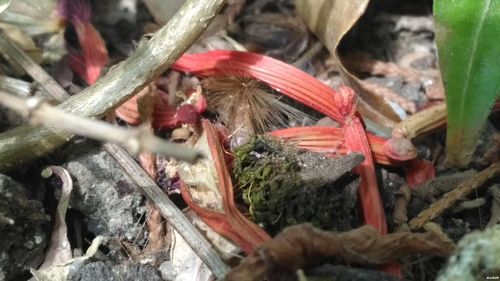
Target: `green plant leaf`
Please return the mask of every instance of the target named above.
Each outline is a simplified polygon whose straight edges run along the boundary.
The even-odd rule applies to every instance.
[[[500,37],[500,1],[492,0],[434,0],[434,12],[436,24],[436,38],[439,56],[439,61],[447,96],[448,123],[447,138],[447,160],[451,165],[460,166],[466,166],[469,162],[478,140],[479,136],[499,92],[500,78],[500,47],[498,41]]]

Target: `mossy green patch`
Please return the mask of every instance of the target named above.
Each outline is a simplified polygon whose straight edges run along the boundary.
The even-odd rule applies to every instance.
[[[302,167],[297,155],[302,153],[278,140],[263,136],[254,136],[249,143],[240,147],[235,151],[236,157],[234,165],[234,172],[235,180],[245,202],[249,207],[250,216],[254,221],[263,225],[268,232],[274,234],[287,226],[305,222],[309,222],[318,227],[330,230],[347,230],[359,223],[355,206],[357,184],[354,183],[354,199],[354,204],[346,203],[347,193],[342,190],[349,184],[352,190],[353,177],[325,184],[325,180],[318,178],[305,181],[301,173]],[[318,156],[314,159],[325,159]]]

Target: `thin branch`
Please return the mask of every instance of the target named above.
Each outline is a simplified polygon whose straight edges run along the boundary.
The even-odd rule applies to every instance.
[[[212,246],[189,221],[168,197],[156,184],[142,168],[137,162],[133,161],[125,150],[119,146],[106,143],[103,146],[135,182],[149,199],[154,202],[156,206],[161,213],[167,220],[181,235],[193,250],[203,261],[210,269],[218,279],[222,279],[229,270],[228,266],[223,263],[217,253]]]
[[[141,152],[150,152],[160,154],[176,158],[179,160],[192,163],[202,156],[198,151],[181,146],[181,145],[168,142],[156,136],[148,130],[140,128],[134,129],[127,129],[118,127],[102,121],[90,119],[67,113],[51,105],[37,97],[26,99],[20,98],[0,91],[0,103],[28,117],[30,122],[35,125],[53,125],[69,131],[75,134],[91,138],[102,141],[108,141],[117,143],[123,146],[132,154],[137,154]]]
[[[6,33],[0,30],[0,51],[4,57],[9,57],[9,60],[16,64],[29,74],[34,80],[38,81],[40,85],[46,92],[50,92],[52,98],[58,101],[61,101],[67,98],[67,94],[63,88],[55,81],[36,63],[33,60],[29,55],[20,48],[8,37]]]
[[[81,93],[70,98],[58,107],[64,111],[88,117],[102,117],[107,111],[112,110],[132,96],[140,91],[143,87],[151,82],[159,75],[169,68],[172,63],[180,57],[202,33],[225,2],[224,0],[191,0],[186,2],[176,15],[147,42],[142,41],[136,51],[129,58],[110,69],[106,76],[98,80],[96,84],[88,88]],[[43,127],[35,129],[28,125],[23,125],[0,134],[0,171],[4,171],[22,163],[50,152],[71,138],[72,134],[54,127]]]
[[[396,125],[393,129],[392,133],[393,137],[402,137],[412,139],[424,133],[426,133],[445,125],[446,123],[446,104],[444,103],[426,109],[418,112],[410,116]]]
[[[420,213],[408,223],[412,230],[416,230],[424,226],[426,223],[442,214],[445,211],[452,206],[459,200],[464,198],[471,192],[482,185],[488,180],[497,176],[500,175],[500,163],[496,163],[473,176],[459,185],[451,191],[443,195],[443,197],[432,204],[425,210]]]
[[[3,75],[0,75],[0,90],[2,90],[19,96],[26,97],[30,96],[32,89],[32,84],[23,80],[17,79]]]

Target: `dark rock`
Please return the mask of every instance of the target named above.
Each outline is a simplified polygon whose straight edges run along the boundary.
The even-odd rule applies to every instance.
[[[0,225],[0,280],[15,280],[16,276],[31,268],[35,268],[39,266],[43,260],[47,239],[44,229],[48,221],[48,217],[45,213],[41,203],[34,200],[29,200],[23,187],[19,183],[4,175],[0,174],[0,214],[2,218]]]

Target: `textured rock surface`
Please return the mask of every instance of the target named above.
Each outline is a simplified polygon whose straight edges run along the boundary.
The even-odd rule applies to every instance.
[[[95,143],[87,140],[70,147],[65,155],[64,167],[68,169],[74,180],[74,188],[71,200],[71,207],[83,213],[88,219],[88,229],[95,234],[116,236],[133,242],[138,238],[145,237],[140,223],[138,223],[139,219],[145,215],[144,197],[136,190],[135,185],[112,158]]]
[[[47,239],[44,229],[47,225],[49,218],[45,213],[41,203],[37,201],[28,199],[24,188],[19,183],[4,175],[0,174],[0,213],[3,217],[0,227],[0,280],[18,280],[16,276],[32,267],[37,268],[43,261]],[[13,221],[8,222],[9,219]]]
[[[159,275],[159,271],[153,267],[148,265],[127,263],[117,265],[107,264],[101,261],[97,262],[89,263],[79,268],[75,271],[70,273],[67,279],[69,281],[85,281],[108,280],[124,281],[128,280],[145,281],[161,281],[162,279]]]

